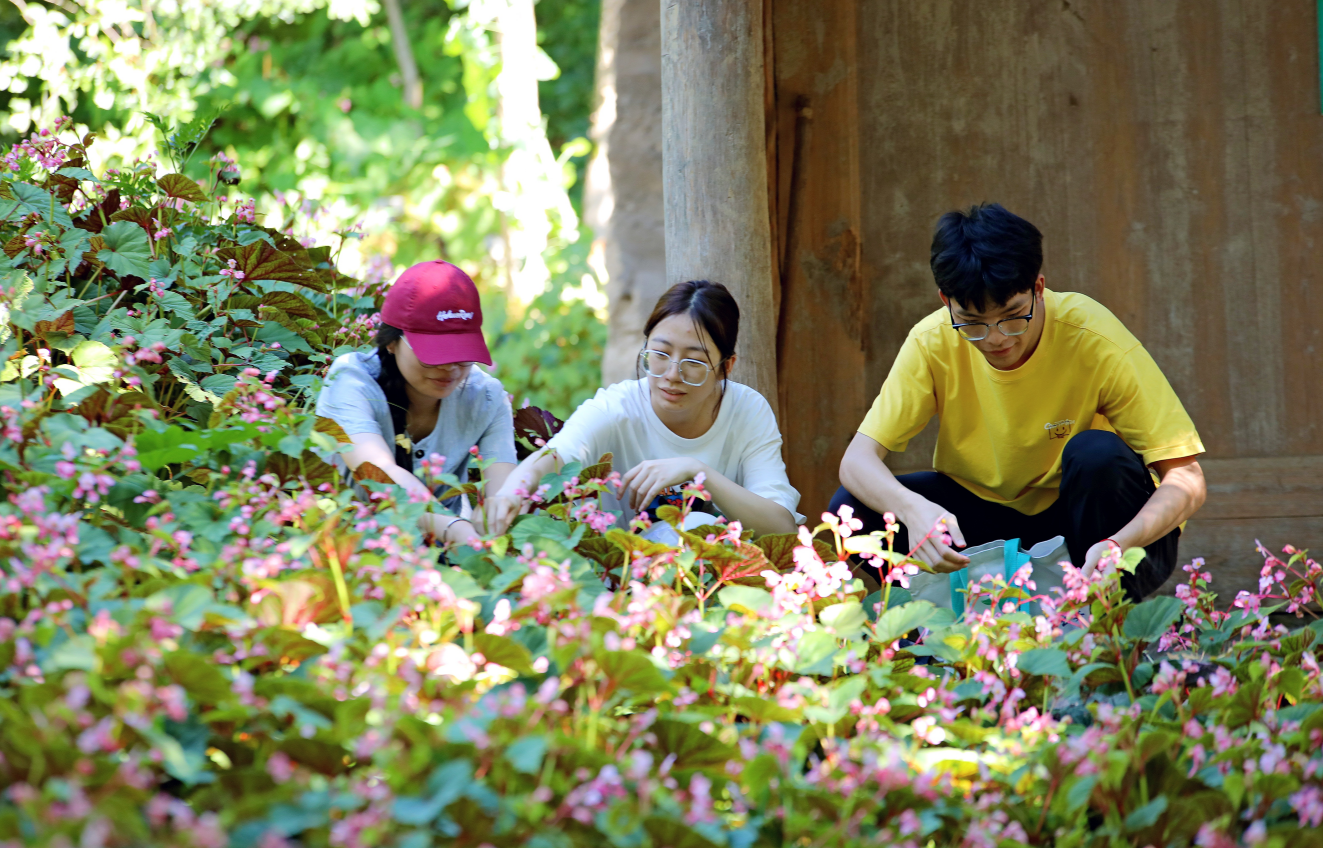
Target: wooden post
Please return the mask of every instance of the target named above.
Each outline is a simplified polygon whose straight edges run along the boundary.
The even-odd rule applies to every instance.
[[[725,284],[736,297],[742,311],[735,379],[760,391],[776,411],[778,405],[773,263],[769,216],[764,90],[763,0],[661,0],[663,180],[667,284],[693,279],[708,279]]]

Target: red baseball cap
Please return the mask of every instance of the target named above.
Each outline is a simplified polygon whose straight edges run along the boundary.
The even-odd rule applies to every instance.
[[[491,366],[492,360],[482,332],[482,313],[478,291],[470,277],[456,266],[444,261],[436,260],[416,264],[405,270],[387,292],[381,314],[384,323],[402,330],[408,342],[423,363],[433,365],[461,362],[478,362]]]

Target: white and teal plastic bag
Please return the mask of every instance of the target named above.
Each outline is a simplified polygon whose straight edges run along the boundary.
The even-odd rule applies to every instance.
[[[928,601],[936,606],[953,609],[959,619],[965,615],[967,588],[990,576],[1001,576],[1009,585],[1014,574],[1026,563],[1032,563],[1031,579],[1035,585],[1032,595],[1050,595],[1052,587],[1063,587],[1063,572],[1059,562],[1070,560],[1063,536],[1057,536],[1034,545],[1028,551],[1021,549],[1019,539],[993,541],[961,551],[971,561],[965,569],[944,574],[919,573],[910,578],[910,593],[914,599]],[[1024,605],[1024,611],[1037,615],[1039,610],[1037,603]],[[990,602],[982,601],[979,606],[985,610]]]

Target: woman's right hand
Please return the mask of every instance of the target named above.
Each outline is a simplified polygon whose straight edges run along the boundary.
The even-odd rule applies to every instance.
[[[504,534],[525,506],[525,500],[509,491],[504,487],[484,503],[486,519],[486,528],[488,535],[497,536]]]

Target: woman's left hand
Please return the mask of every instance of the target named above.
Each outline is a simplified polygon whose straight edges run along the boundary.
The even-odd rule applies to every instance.
[[[627,500],[633,510],[640,511],[667,488],[692,480],[698,474],[706,470],[706,465],[688,456],[665,459],[644,461],[628,471],[621,480],[621,497]]]

